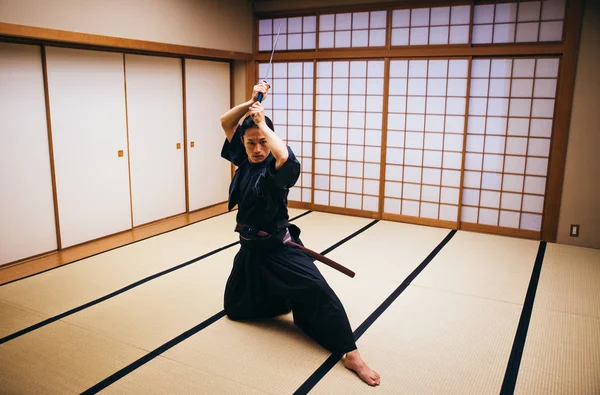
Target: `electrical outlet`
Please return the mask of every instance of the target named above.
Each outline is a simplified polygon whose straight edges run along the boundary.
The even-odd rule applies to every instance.
[[[570,236],[573,237],[578,237],[579,235],[579,229],[580,225],[576,224],[577,225],[571,225],[570,230]]]

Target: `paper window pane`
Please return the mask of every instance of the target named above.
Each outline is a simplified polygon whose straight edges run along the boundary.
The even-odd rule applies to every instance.
[[[482,175],[482,187],[483,189],[494,190],[500,190],[501,188],[502,178],[502,174],[483,172]]]
[[[513,79],[511,87],[511,97],[526,97],[531,98],[533,95],[533,79]]]
[[[442,185],[446,186],[450,186],[459,187],[460,185],[461,176],[461,172],[459,171],[450,170],[444,169],[442,172]]]
[[[352,14],[352,29],[368,29],[369,27],[369,12],[357,12]]]
[[[535,63],[535,59],[514,59],[514,65],[512,73],[513,78],[534,78]]]
[[[450,7],[436,7],[431,9],[430,24],[431,26],[448,25],[450,24]]]
[[[545,194],[546,180],[544,177],[525,176],[524,192],[529,193],[544,195]]]
[[[440,185],[441,179],[441,169],[437,169],[423,168],[422,171],[422,175],[423,183],[433,185]]]
[[[423,158],[423,165],[427,167],[438,167],[438,168],[442,167],[442,152],[436,151],[424,151]],[[420,158],[416,158],[419,159],[419,163],[416,165],[421,165],[420,160]]]
[[[362,199],[363,198],[359,195],[346,194],[346,208],[355,209],[361,209]]]
[[[465,207],[462,209],[461,216],[461,221],[469,223],[477,223],[478,210],[477,208],[469,207]]]
[[[453,6],[451,9],[451,24],[453,25],[470,24],[470,17],[471,7],[467,5],[468,6]]]
[[[402,213],[403,215],[412,216],[418,216],[419,214],[419,209],[420,205],[419,202],[416,202],[402,199]]]
[[[507,118],[493,117],[488,117],[486,124],[486,134],[491,135],[505,135],[507,128]]]
[[[369,34],[369,46],[372,47],[385,46],[386,44],[386,30],[382,29],[377,29],[375,30],[371,30]]]
[[[406,139],[405,144],[406,148],[422,149],[423,147],[423,143],[424,133],[407,132],[406,135]]]
[[[484,134],[486,126],[486,118],[484,117],[480,117],[470,116],[468,119],[468,134]]]
[[[385,196],[401,198],[402,187],[402,183],[392,182],[385,181]]]
[[[543,42],[556,41],[562,41],[563,27],[563,21],[555,21],[553,22],[542,22],[540,28],[539,41]]]
[[[538,78],[556,78],[558,75],[559,63],[559,59],[539,59],[537,60],[535,76]]]
[[[386,164],[385,175],[386,179],[389,180],[402,181],[403,179],[402,173],[403,171],[403,166],[397,166],[388,164],[387,166]]]
[[[399,132],[389,131],[388,129],[387,140],[387,146],[390,147],[404,147],[404,132]]]
[[[541,3],[540,1],[535,1],[531,2],[523,2],[519,3],[518,20],[519,22],[526,21],[536,21],[540,19]]]
[[[465,44],[469,42],[469,26],[450,26],[450,44]]]
[[[449,80],[448,81],[448,95],[451,96],[458,96],[465,97],[467,92],[467,80],[465,79],[451,79]],[[464,114],[464,110],[463,108],[463,112]]]
[[[542,196],[524,195],[523,200],[523,205],[522,210],[525,211],[535,213],[542,213],[543,211],[544,197]]]
[[[445,79],[430,79],[428,80],[427,89],[427,94],[430,96],[446,96],[447,86],[447,80]],[[442,100],[442,104],[444,102],[443,98]]]
[[[484,158],[483,169],[484,171],[497,172],[502,172],[503,166],[503,159],[504,159],[503,155],[484,154]]]
[[[536,231],[540,231],[541,228],[542,216],[540,215],[523,213],[521,216],[521,229]]]
[[[508,137],[506,143],[506,154],[513,155],[525,155],[527,147],[527,139],[518,137]]]
[[[535,22],[531,22],[527,23],[520,23],[517,25],[516,38],[515,42],[533,42],[537,41],[538,37],[539,23]]]
[[[306,32],[316,32],[316,16],[307,16],[303,18],[303,31]]]
[[[532,117],[549,118],[553,118],[554,110],[554,100],[540,99],[534,99],[532,109]]]
[[[430,28],[429,45],[439,45],[448,44],[449,40],[449,26],[444,26],[442,27],[434,27]]]
[[[402,10],[393,10],[392,15],[392,27],[409,27],[410,25],[410,11],[409,9],[406,9]]]
[[[349,162],[347,165],[348,176],[355,177],[362,177],[363,175],[363,164],[361,163],[357,163]]]
[[[565,0],[545,0],[542,5],[541,18],[543,20],[559,20],[564,18],[565,4]]]
[[[433,133],[426,133],[425,135],[425,139],[424,148],[432,150],[442,150],[444,141],[443,140],[443,134]],[[420,147],[408,147],[411,148],[423,148],[422,144],[422,142]],[[407,139],[407,148],[408,146],[408,137]]]
[[[333,81],[333,94],[337,94],[346,95],[348,94],[349,82],[349,80],[345,79],[338,78],[334,78]]]
[[[477,44],[492,43],[493,25],[473,25],[472,44]]]
[[[333,192],[330,195],[331,206],[341,207],[345,207],[345,194],[341,193]]]
[[[389,96],[388,112],[393,113],[404,113],[406,110],[407,101],[405,96]],[[391,115],[390,117],[390,124],[391,122]]]
[[[410,31],[410,45],[427,45],[428,43],[429,29],[428,27],[421,27],[417,28],[411,28]]]
[[[426,123],[425,130],[431,132],[444,132],[444,116],[431,115],[427,115],[426,118]],[[428,109],[428,113],[432,113],[429,111]],[[429,101],[428,103],[428,108],[429,106]]]
[[[424,115],[422,115],[408,114],[406,118],[406,130],[417,131],[424,131]]]
[[[521,201],[522,195],[520,194],[510,193],[504,192],[502,193],[501,202],[501,208],[506,209],[512,210],[516,210],[520,211],[521,207]]]
[[[473,21],[474,24],[480,24],[493,23],[494,17],[494,4],[488,5],[476,5],[475,7]]]
[[[446,134],[444,137],[444,150],[449,151],[461,151],[462,153],[463,140],[463,136],[459,135]]]
[[[486,191],[481,191],[480,206],[484,207],[499,208],[500,206],[500,193],[498,192]]]
[[[509,173],[524,174],[525,170],[525,157],[511,156],[505,156],[505,165],[504,172]]]
[[[259,51],[268,51],[272,50],[272,36],[259,36]],[[266,74],[261,74],[264,75]]]
[[[526,174],[531,175],[546,176],[547,174],[548,163],[548,159],[538,158],[532,158],[527,158],[526,170]]]
[[[463,183],[465,187],[470,188],[480,188],[481,177],[481,173],[479,172],[465,171],[464,174],[464,179]]]
[[[458,216],[458,207],[456,206],[440,205],[439,218],[440,220],[455,221],[457,220]]]
[[[409,28],[401,28],[399,29],[392,29],[392,45],[395,46],[405,46],[409,45]]]
[[[342,13],[340,14],[336,14],[335,25],[336,30],[350,30],[351,28],[352,14],[350,13]]]
[[[336,31],[335,34],[335,47],[337,48],[346,47],[350,47],[351,39],[351,32],[349,31]]]
[[[556,87],[557,81],[554,79],[536,79],[535,82],[534,93],[534,97],[539,98],[554,98],[556,94]]]
[[[407,112],[410,113],[424,114],[425,112],[425,97],[408,97]]]
[[[554,122],[550,119],[531,119],[531,137],[543,137],[550,138],[552,135],[552,124]]]
[[[473,59],[472,62],[471,74],[472,78],[488,78],[490,75],[490,71],[491,61],[488,59]]]
[[[459,202],[459,189],[455,188],[442,188],[441,193],[441,199],[440,197],[441,202],[451,204],[458,204]]]
[[[504,227],[514,228],[518,228],[519,226],[519,213],[512,212],[506,211],[501,211],[500,214],[499,226]]]
[[[469,114],[472,115],[486,115],[487,107],[487,101],[489,101],[485,98],[471,98],[469,102]],[[470,121],[472,117],[469,117],[469,123]]]
[[[346,174],[346,162],[342,161],[337,161],[333,160],[335,161],[331,161],[331,173],[332,175],[345,176]]]
[[[462,60],[449,60],[449,69],[448,76],[452,78],[468,78],[468,60]]]
[[[401,201],[399,200],[386,198],[385,200],[384,198],[384,211],[385,213],[394,214],[400,214],[400,205]]]
[[[512,71],[512,59],[493,59],[491,63],[490,76],[496,78],[510,78]]]
[[[550,139],[546,139],[530,138],[528,148],[528,155],[535,156],[541,156],[548,157],[550,150]]]
[[[272,19],[267,19],[265,20],[260,20],[259,23],[259,35],[269,35],[273,33],[272,28],[273,23]]]
[[[437,219],[438,217],[439,205],[437,204],[427,203],[423,202],[422,204],[421,202],[421,208],[420,217],[426,218]]]
[[[479,190],[475,189],[469,189],[465,188],[464,190],[463,188],[463,199],[462,203],[467,205],[470,206],[479,206]]]
[[[365,150],[365,160],[366,162],[379,163],[381,159],[381,151],[379,147],[366,147]]]
[[[406,165],[417,166],[422,166],[423,155],[423,151],[422,150],[418,150],[406,149],[405,152],[404,162]]]
[[[412,9],[411,12],[411,26],[429,26],[430,10],[429,8],[422,8],[420,9]]]
[[[370,27],[371,29],[380,28],[385,29],[387,25],[387,11],[372,11],[374,12],[370,12]]]
[[[524,177],[522,176],[505,174],[504,176],[502,188],[503,191],[518,192],[518,193],[522,192],[523,188],[523,181]]]
[[[508,111],[509,99],[499,98],[489,98],[488,101],[488,116],[508,116]]]
[[[446,119],[445,132],[449,133],[464,134],[465,119],[464,115],[458,116],[446,115]]]
[[[511,79],[491,79],[489,89],[489,97],[509,97],[509,95],[511,84]]]
[[[476,135],[468,135],[467,137],[467,141],[466,150],[469,152],[483,152],[484,144],[484,136]]]
[[[493,42],[496,43],[511,43],[515,41],[516,24],[512,23],[507,24],[498,24],[494,25]]]
[[[369,34],[368,30],[354,30],[356,31],[352,31],[352,47],[367,47],[369,44]]]
[[[462,157],[462,153],[452,152],[444,152],[443,155],[443,166],[444,168],[455,169],[460,169],[461,167]]]
[[[531,110],[531,99],[510,99],[510,108],[509,115],[512,117],[529,117]]]
[[[331,190],[343,192],[345,191],[345,183],[346,179],[342,177],[333,177],[333,175],[330,179],[331,186]]]
[[[498,210],[487,209],[483,209],[483,208],[479,210],[479,224],[489,225],[493,226],[497,226],[498,224],[499,212]]]
[[[359,179],[348,178],[347,181],[347,191],[351,193],[356,193],[361,194],[363,190],[362,189],[363,181]]]
[[[472,78],[471,81],[470,96],[473,97],[487,97],[488,95],[489,79],[484,79],[476,78],[478,79]]]
[[[379,203],[378,205],[379,202],[377,197],[368,196],[364,196],[363,199],[363,209],[367,211],[374,211],[374,212],[378,211]]]
[[[495,15],[495,23],[500,23],[515,22],[517,18],[517,11],[518,7],[517,3],[509,3],[505,4],[496,4]]]

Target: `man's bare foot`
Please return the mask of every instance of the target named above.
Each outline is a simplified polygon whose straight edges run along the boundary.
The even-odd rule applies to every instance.
[[[344,360],[344,366],[348,369],[354,371],[363,381],[372,386],[376,386],[380,384],[380,375],[376,372],[368,367],[359,354],[358,350],[354,350],[354,351],[347,353]]]

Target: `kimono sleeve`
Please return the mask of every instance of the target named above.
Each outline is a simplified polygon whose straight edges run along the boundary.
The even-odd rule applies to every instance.
[[[236,166],[240,166],[247,158],[246,151],[241,138],[241,126],[238,126],[230,142],[226,138],[222,148],[221,157],[231,162]]]
[[[293,187],[299,178],[301,167],[300,163],[289,146],[288,147],[288,159],[282,166],[279,170],[275,170],[275,165],[276,161],[274,159],[269,167],[269,172],[274,181],[275,185],[280,189],[284,189]]]

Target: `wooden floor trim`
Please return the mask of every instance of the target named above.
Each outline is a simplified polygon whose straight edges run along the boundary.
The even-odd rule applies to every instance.
[[[57,251],[51,252],[22,261],[0,266],[0,285],[71,263],[117,248],[184,227],[227,212],[227,201],[210,207],[189,213],[186,213],[149,224],[142,225],[131,230],[99,239],[91,242]]]

